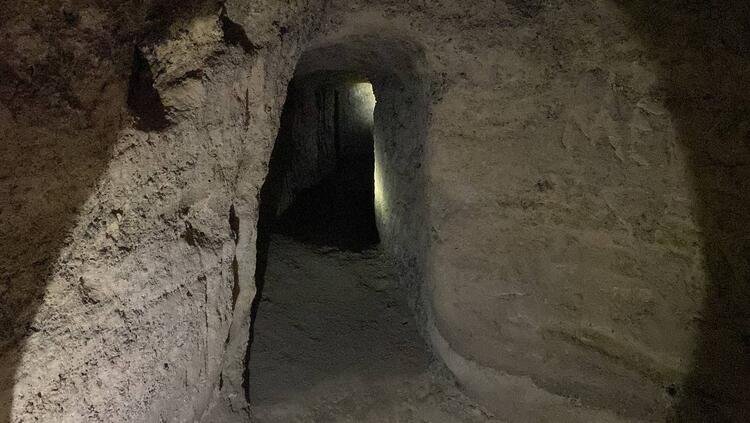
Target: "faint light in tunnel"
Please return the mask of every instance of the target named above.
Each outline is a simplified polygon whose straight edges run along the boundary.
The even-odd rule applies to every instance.
[[[374,200],[375,212],[378,219],[382,219],[382,215],[385,208],[385,197],[383,188],[384,184],[383,177],[383,167],[381,163],[381,158],[378,149],[377,131],[374,130],[374,112],[377,101],[374,92],[372,84],[367,82],[353,84],[352,93],[358,100],[361,121],[366,123],[372,131],[375,150],[374,159]]]
[[[385,207],[385,201],[383,189],[384,181],[383,182],[382,166],[380,163],[379,156],[376,151],[375,157],[374,168],[374,205],[377,219],[382,221],[383,214]]]
[[[357,99],[357,103],[362,107],[358,107],[360,115],[359,118],[361,122],[365,122],[372,129],[374,122],[374,111],[376,103],[376,99],[374,93],[372,84],[367,82],[363,82],[361,83],[355,83],[352,88],[353,96]]]

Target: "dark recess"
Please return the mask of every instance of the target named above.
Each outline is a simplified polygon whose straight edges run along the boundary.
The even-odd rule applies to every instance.
[[[351,251],[362,251],[373,247],[380,242],[375,222],[372,185],[373,163],[371,157],[350,156],[344,158],[339,162],[335,171],[318,184],[299,193],[291,206],[274,222],[272,230],[307,243]]]
[[[223,11],[221,17],[221,21],[224,40],[227,44],[239,46],[246,52],[250,53],[256,51],[257,47],[251,42],[241,25],[234,22],[226,16],[225,11]]]
[[[133,59],[132,70],[129,82],[127,103],[131,112],[136,119],[136,127],[141,130],[146,131],[156,131],[164,129],[169,126],[165,110],[158,92],[154,87],[154,82],[152,73],[148,62],[138,48],[135,48]]]

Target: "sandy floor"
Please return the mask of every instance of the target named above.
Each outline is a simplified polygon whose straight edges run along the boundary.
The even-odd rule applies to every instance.
[[[358,253],[304,244],[275,234],[270,243],[264,295],[259,308],[249,363],[249,383],[252,407],[250,420],[261,422],[478,422],[497,421],[461,394],[432,358],[417,330],[414,320],[389,266],[375,249]]]

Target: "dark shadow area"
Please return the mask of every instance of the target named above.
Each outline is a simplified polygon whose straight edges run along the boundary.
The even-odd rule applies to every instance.
[[[750,280],[750,2],[742,0],[694,0],[620,1],[619,5],[632,17],[632,25],[641,34],[652,59],[661,65],[660,88],[673,118],[680,141],[688,153],[697,206],[696,213],[702,235],[709,285],[702,313],[686,324],[699,327],[700,336],[689,375],[682,386],[668,387],[668,394],[677,397],[676,422],[746,422],[750,417]]]
[[[154,87],[154,80],[151,70],[147,61],[137,47],[134,52],[132,71],[129,82],[127,103],[131,112],[136,119],[136,126],[139,130],[148,131],[155,131],[165,129],[169,124],[164,106],[158,92]]]
[[[334,172],[326,177],[318,184],[299,193],[295,201],[279,218],[274,224],[272,231],[287,235],[306,243],[353,251],[362,251],[375,246],[379,241],[374,212],[374,196],[372,179],[373,171],[373,156],[368,156],[349,157],[339,162]]]
[[[249,384],[249,365],[252,355],[252,346],[254,342],[255,328],[258,312],[263,296],[266,270],[268,265],[268,254],[272,227],[275,220],[274,208],[270,206],[277,203],[277,199],[273,187],[278,185],[278,179],[281,175],[277,161],[270,159],[268,174],[259,194],[259,214],[257,227],[256,250],[256,264],[254,276],[256,287],[256,293],[251,305],[251,315],[250,332],[247,351],[244,362],[243,388],[247,402],[251,403],[251,392]],[[279,143],[275,143],[272,158],[276,152],[280,148]]]
[[[222,9],[220,17],[224,39],[227,44],[240,46],[246,53],[252,53],[259,49],[253,44],[249,39],[243,28],[238,24],[229,19],[226,14],[226,10],[222,4]]]

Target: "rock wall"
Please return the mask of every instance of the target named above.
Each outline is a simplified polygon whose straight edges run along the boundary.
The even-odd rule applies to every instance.
[[[269,175],[269,183],[273,184],[266,189],[274,192],[273,216],[278,216],[291,205],[295,197],[299,192],[316,184],[335,169],[337,158],[336,144],[335,99],[334,93],[314,80],[293,80],[290,84],[281,120],[279,134],[276,140],[271,158],[274,176]]]
[[[750,72],[747,47],[748,6],[741,2],[556,2],[475,0],[468,2],[332,1],[191,3],[179,9],[157,2],[116,2],[101,6],[79,1],[25,1],[1,5],[0,149],[0,421],[199,421],[212,404],[225,401],[237,411],[244,405],[241,389],[253,281],[257,193],[264,179],[289,80],[297,70],[356,71],[372,80],[376,93],[375,138],[381,236],[417,294],[414,301],[434,350],[466,390],[509,421],[601,421],[691,419],[740,421],[750,407],[744,384],[750,368],[747,351],[748,279],[748,107]]]
[[[3,5],[3,16],[11,17],[3,27],[3,76],[2,209],[2,344],[0,350],[0,421],[200,421],[215,393],[242,405],[241,387],[252,297],[257,193],[263,180],[288,81],[292,75],[296,37],[304,37],[303,29],[282,43],[276,29],[271,37],[252,41],[212,2],[174,8],[168,4],[123,2],[99,6],[75,2]],[[271,28],[274,21],[303,24],[317,12],[303,4],[281,9],[271,4],[255,19]]]

